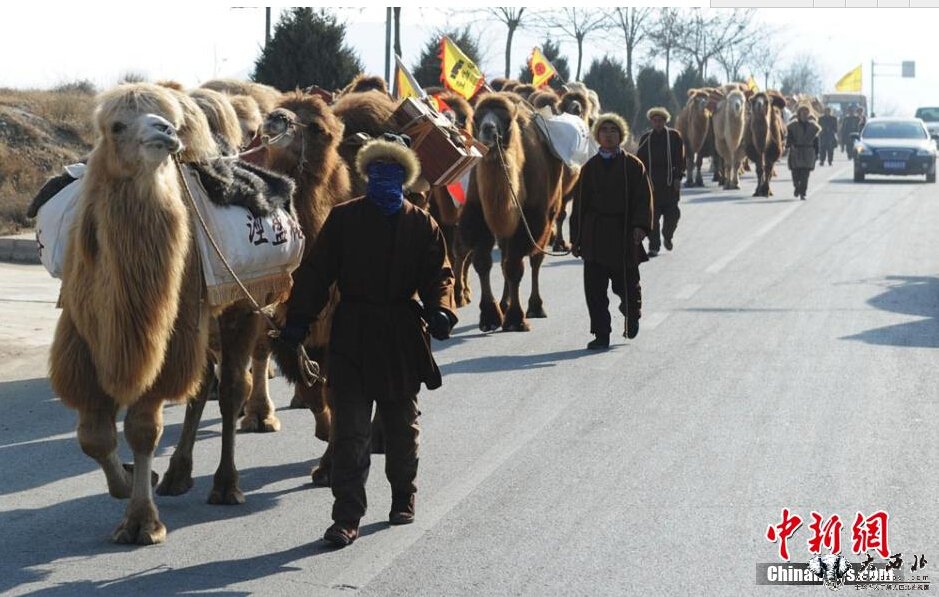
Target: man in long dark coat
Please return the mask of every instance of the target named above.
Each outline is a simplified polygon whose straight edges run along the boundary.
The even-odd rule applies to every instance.
[[[856,108],[852,107],[847,110],[847,115],[842,118],[840,131],[841,137],[841,143],[846,150],[849,158],[853,160],[855,155],[854,148],[855,141],[851,138],[851,134],[860,132],[861,128],[861,119],[857,112]]]
[[[679,132],[666,126],[671,116],[664,107],[655,107],[646,112],[653,128],[642,135],[639,141],[637,156],[643,163],[652,184],[654,204],[654,225],[649,240],[649,257],[658,255],[664,236],[664,247],[671,252],[673,248],[673,239],[680,217],[679,207],[681,182],[685,165],[683,140]]]
[[[832,165],[833,161],[834,151],[837,144],[838,130],[838,120],[832,113],[831,108],[825,107],[824,115],[819,118],[818,123],[821,127],[821,133],[819,139],[819,165],[823,166],[827,158],[828,165]]]
[[[593,133],[600,146],[599,152],[583,166],[575,192],[571,219],[572,253],[584,260],[584,289],[594,340],[587,345],[587,349],[603,349],[609,346],[611,327],[607,289],[611,281],[613,291],[620,299],[619,309],[626,317],[625,337],[632,339],[638,334],[642,302],[639,271],[639,264],[648,260],[641,240],[652,231],[653,206],[651,189],[642,161],[622,149],[629,130],[627,123],[616,114],[603,114],[594,123]]]
[[[794,188],[794,195],[802,200],[806,199],[809,176],[815,165],[817,159],[819,146],[818,139],[821,129],[808,104],[801,104],[797,110],[797,116],[788,124],[786,142],[789,149],[788,165],[791,171]]]
[[[365,486],[369,470],[371,418],[373,401],[384,428],[387,477],[392,489],[390,524],[413,523],[419,425],[417,395],[422,382],[431,390],[441,386],[441,375],[431,353],[429,334],[438,339],[446,339],[456,321],[452,274],[442,233],[429,214],[404,200],[403,191],[416,180],[421,166],[403,138],[387,136],[360,149],[355,167],[369,183],[366,196],[333,207],[309,255],[296,271],[282,342],[295,346],[305,336],[311,322],[327,303],[333,283],[337,285],[340,297],[332,326],[329,351],[330,373],[328,389],[333,414],[331,488],[335,499],[332,514],[334,524],[327,529],[323,539],[342,548],[357,539],[359,521],[367,509]]]

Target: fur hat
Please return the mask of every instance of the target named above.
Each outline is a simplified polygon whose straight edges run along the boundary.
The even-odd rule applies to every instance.
[[[666,122],[671,121],[671,116],[667,109],[660,106],[651,108],[647,111],[646,115],[649,120],[656,116],[661,116],[665,118]]]
[[[405,171],[404,190],[409,189],[416,181],[420,174],[421,169],[418,157],[410,147],[410,138],[405,135],[386,134],[381,137],[368,142],[358,152],[355,162],[357,172],[367,181],[368,177],[367,171],[370,163],[377,161],[393,161],[403,166]]]
[[[630,135],[630,129],[628,124],[622,117],[615,113],[610,112],[599,115],[592,128],[592,134],[594,139],[599,143],[599,133],[601,126],[607,123],[611,123],[617,127],[620,131],[621,137],[621,145],[625,145]]]

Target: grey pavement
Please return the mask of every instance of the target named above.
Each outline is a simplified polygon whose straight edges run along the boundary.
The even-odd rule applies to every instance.
[[[208,405],[195,451],[195,488],[186,496],[156,499],[169,533],[165,545],[143,548],[111,545],[108,538],[126,505],[107,496],[103,475],[81,452],[74,435],[75,414],[56,401],[45,378],[46,353],[55,322],[58,285],[38,266],[0,265],[0,401],[6,414],[0,421],[0,590],[11,595],[292,594],[323,595],[821,595],[822,587],[758,587],[753,577],[757,562],[779,562],[778,547],[764,537],[786,507],[806,520],[788,544],[793,561],[806,561],[810,511],[842,517],[842,553],[851,557],[851,527],[855,513],[889,512],[889,551],[926,554],[928,572],[939,564],[937,353],[939,346],[939,193],[920,179],[879,179],[853,184],[849,161],[813,172],[808,201],[794,200],[784,165],[771,199],[751,198],[753,174],[742,177],[742,191],[685,190],[675,247],[642,267],[645,310],[638,339],[617,339],[608,352],[591,353],[579,262],[572,258],[548,258],[542,277],[548,320],[533,320],[531,333],[479,333],[477,303],[462,309],[454,339],[434,344],[444,376],[444,388],[421,395],[423,433],[416,524],[390,528],[386,522],[390,499],[381,456],[374,456],[362,537],[345,551],[329,551],[319,539],[329,522],[331,494],[309,486],[309,467],[322,452],[309,412],[286,409],[291,392],[279,378],[270,384],[284,429],[276,434],[238,436],[237,458],[246,505],[230,507],[205,504],[220,451],[220,421],[216,404]],[[154,470],[165,470],[183,418],[183,407],[170,406]],[[613,307],[615,330],[624,323]]]

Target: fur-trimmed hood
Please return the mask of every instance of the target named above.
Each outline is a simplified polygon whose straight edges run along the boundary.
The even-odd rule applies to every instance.
[[[377,139],[366,143],[357,154],[355,164],[356,170],[363,179],[368,180],[367,170],[369,164],[375,161],[395,161],[404,167],[405,171],[404,189],[409,190],[417,180],[421,171],[419,159],[412,150],[399,143]]]
[[[653,107],[648,110],[646,114],[647,119],[651,120],[655,116],[661,116],[665,118],[666,122],[671,121],[671,115],[665,107],[659,106],[657,107]]]
[[[613,123],[621,131],[621,147],[626,144],[631,134],[629,126],[622,117],[615,113],[610,112],[599,115],[592,128],[592,136],[599,144],[599,131],[601,126],[606,123]]]

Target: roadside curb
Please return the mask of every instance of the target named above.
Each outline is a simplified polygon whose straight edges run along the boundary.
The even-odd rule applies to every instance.
[[[36,238],[25,235],[20,235],[15,237],[0,237],[0,262],[6,262],[32,264],[41,264]]]

